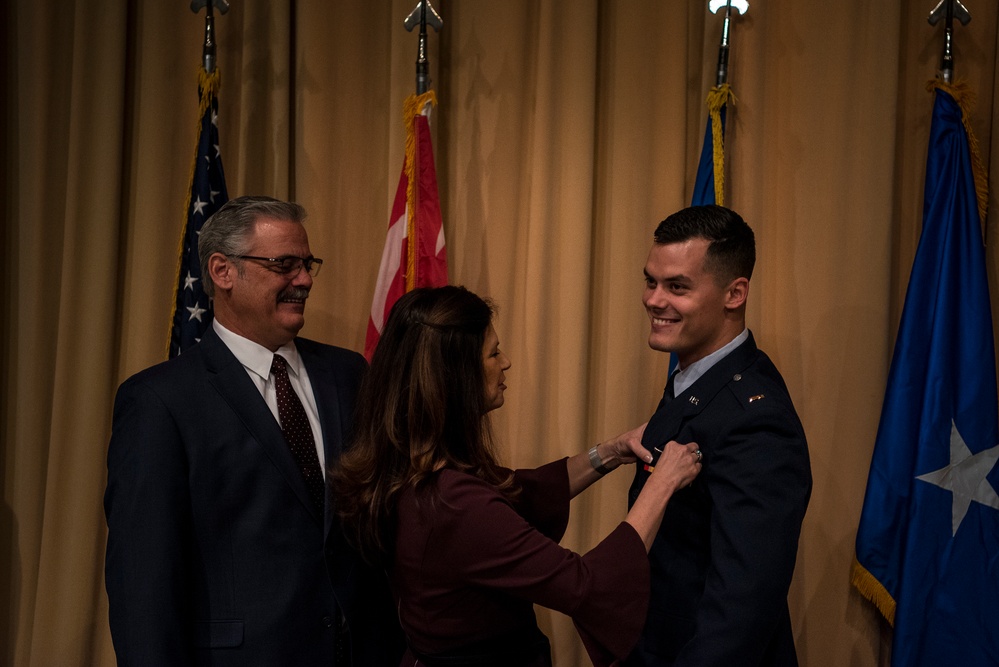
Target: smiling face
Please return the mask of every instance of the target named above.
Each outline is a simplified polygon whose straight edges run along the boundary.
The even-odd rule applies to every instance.
[[[314,280],[304,268],[296,272],[284,274],[266,262],[249,259],[238,259],[217,253],[209,259],[209,270],[216,287],[215,302],[215,315],[225,327],[273,351],[292,340],[304,325],[304,307]],[[299,222],[263,217],[256,222],[243,255],[275,258],[287,256],[311,257],[306,229]]]
[[[737,278],[723,285],[721,279],[706,270],[706,256],[710,242],[703,238],[693,238],[682,242],[653,245],[645,269],[646,281],[643,302],[651,323],[649,346],[656,350],[677,354],[681,367],[685,367],[724,346],[744,329],[744,307],[748,289],[748,278]]]
[[[502,406],[504,402],[505,380],[505,373],[512,365],[508,357],[500,350],[498,337],[491,323],[487,330],[483,347],[483,372],[485,388],[485,404],[487,412]]]

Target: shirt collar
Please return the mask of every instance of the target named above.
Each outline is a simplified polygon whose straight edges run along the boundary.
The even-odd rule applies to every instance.
[[[296,376],[301,376],[301,359],[293,340],[287,343],[274,353],[259,344],[229,330],[216,319],[213,319],[213,327],[215,331],[241,364],[249,371],[259,376],[265,381],[269,379],[274,354],[279,354],[286,359],[288,371]]]
[[[717,350],[682,369],[675,370],[674,387],[674,396],[677,396],[688,388],[713,366],[748,339],[748,328],[744,328],[742,332],[731,341]]]

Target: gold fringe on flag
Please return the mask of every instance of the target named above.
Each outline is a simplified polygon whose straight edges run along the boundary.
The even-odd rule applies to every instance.
[[[711,89],[707,97],[707,103],[712,129],[713,161],[715,197],[715,203],[724,207],[724,136],[720,111],[728,102],[735,106],[736,100],[729,83],[724,83]]]
[[[974,177],[980,223],[984,225],[988,203],[988,183],[987,174],[980,154],[979,143],[973,131],[970,121],[970,112],[975,102],[976,96],[967,82],[962,80],[949,84],[939,79],[935,79],[927,82],[927,91],[931,92],[936,89],[942,90],[951,95],[962,111],[962,121],[965,128],[970,150]]]
[[[851,583],[863,596],[874,604],[890,624],[894,627],[894,621],[896,606],[896,602],[880,582],[854,558],[851,579]]]
[[[221,79],[220,70],[216,67],[212,73],[208,73],[203,66],[198,66],[198,83],[200,94],[199,112],[197,118],[197,131],[195,135],[195,149],[189,174],[188,185],[185,201],[184,214],[178,246],[175,275],[179,279],[183,258],[184,246],[191,203],[191,192],[198,160],[197,150],[200,142],[202,118],[210,106],[212,98],[217,95],[220,89]],[[167,357],[169,358],[174,319],[176,315],[176,288],[171,294],[170,321],[167,337]],[[209,279],[206,275],[202,280]]]
[[[403,107],[403,115],[406,128],[405,169],[407,180],[407,253],[406,292],[411,291],[415,287],[417,278],[416,264],[417,250],[416,227],[416,143],[415,120],[417,116],[421,115],[426,105],[436,106],[437,102],[435,92],[431,90],[420,95],[411,94],[405,99]]]

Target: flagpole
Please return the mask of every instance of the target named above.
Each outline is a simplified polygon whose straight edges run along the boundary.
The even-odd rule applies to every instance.
[[[205,29],[205,41],[203,47],[203,68],[209,74],[213,73],[216,63],[216,45],[213,6],[217,7],[221,14],[227,13],[229,9],[229,0],[192,0],[190,4],[191,11],[197,14],[202,8],[206,8]]]
[[[971,19],[970,13],[959,0],[941,0],[928,16],[928,22],[935,27],[943,18],[945,24],[943,53],[941,58],[940,77],[944,82],[949,84],[953,82],[954,63],[953,54],[953,21],[956,17],[962,25],[967,26]]]
[[[417,5],[404,21],[404,27],[411,32],[418,24],[420,28],[418,44],[418,53],[416,63],[416,94],[421,95],[427,92],[429,85],[429,61],[427,53],[428,36],[427,29],[428,24],[434,28],[435,32],[439,32],[443,25],[443,21],[431,4],[430,0],[420,0]]]
[[[718,56],[718,64],[716,78],[716,86],[720,86],[727,82],[728,74],[729,40],[731,17],[731,1],[726,3]]]
[[[725,205],[724,189],[724,115],[728,101],[734,103],[735,99],[728,82],[728,72],[732,15],[733,8],[741,15],[745,15],[749,9],[749,2],[745,0],[710,0],[707,7],[711,13],[717,14],[724,8],[724,15],[718,53],[718,65],[716,73],[716,85],[709,91],[707,99],[709,119],[706,129],[705,144],[698,170],[693,204],[713,203],[720,205]],[[706,188],[713,190],[713,193],[703,192]],[[706,199],[712,194],[710,201]]]
[[[207,0],[206,5],[205,34],[205,40],[203,48],[203,65],[206,72],[210,74],[214,71],[216,59],[215,29],[214,25],[213,4],[212,0]]]
[[[731,12],[734,7],[742,16],[748,11],[749,3],[745,0],[710,0],[709,9],[713,14],[724,8],[724,18],[719,47],[718,62],[716,77],[716,86],[720,86],[727,82],[728,76],[729,44],[731,20]]]

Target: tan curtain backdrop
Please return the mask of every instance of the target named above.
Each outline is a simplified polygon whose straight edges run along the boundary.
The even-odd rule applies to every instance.
[[[114,389],[127,376],[164,358],[186,193],[197,128],[197,77],[203,22],[184,1],[41,1],[3,4],[3,332],[0,338],[0,471],[0,663],[19,666],[113,665],[103,580],[105,458]],[[452,280],[496,300],[501,343],[513,360],[506,405],[494,419],[505,462],[525,467],[568,454],[649,418],[662,389],[667,359],[647,348],[647,320],[641,306],[642,271],[655,223],[690,200],[722,24],[702,0],[436,0],[446,28],[430,39],[435,91],[434,140]],[[811,667],[882,664],[887,644],[884,623],[848,584],[853,547],[897,323],[921,224],[922,188],[932,97],[924,88],[938,66],[943,32],[925,22],[933,0],[829,3],[756,0],[733,25],[730,79],[738,101],[729,114],[727,200],[758,232],[759,258],[749,300],[749,325],[784,373],[809,437],[814,485],[790,597],[799,657]],[[231,0],[232,10],[218,19],[221,148],[230,194],[269,194],[305,204],[312,249],[327,262],[310,300],[304,335],[361,350],[391,202],[403,159],[402,99],[413,90],[416,37],[401,26],[414,1],[275,2]],[[956,30],[957,71],[980,95],[972,117],[987,167],[999,150],[996,60],[999,9],[994,2],[966,0],[974,21]],[[577,499],[565,546],[585,552],[624,517],[630,473],[618,472]],[[565,617],[540,610],[560,667],[586,664],[585,654]],[[998,252],[988,244],[994,317],[999,317]]]

